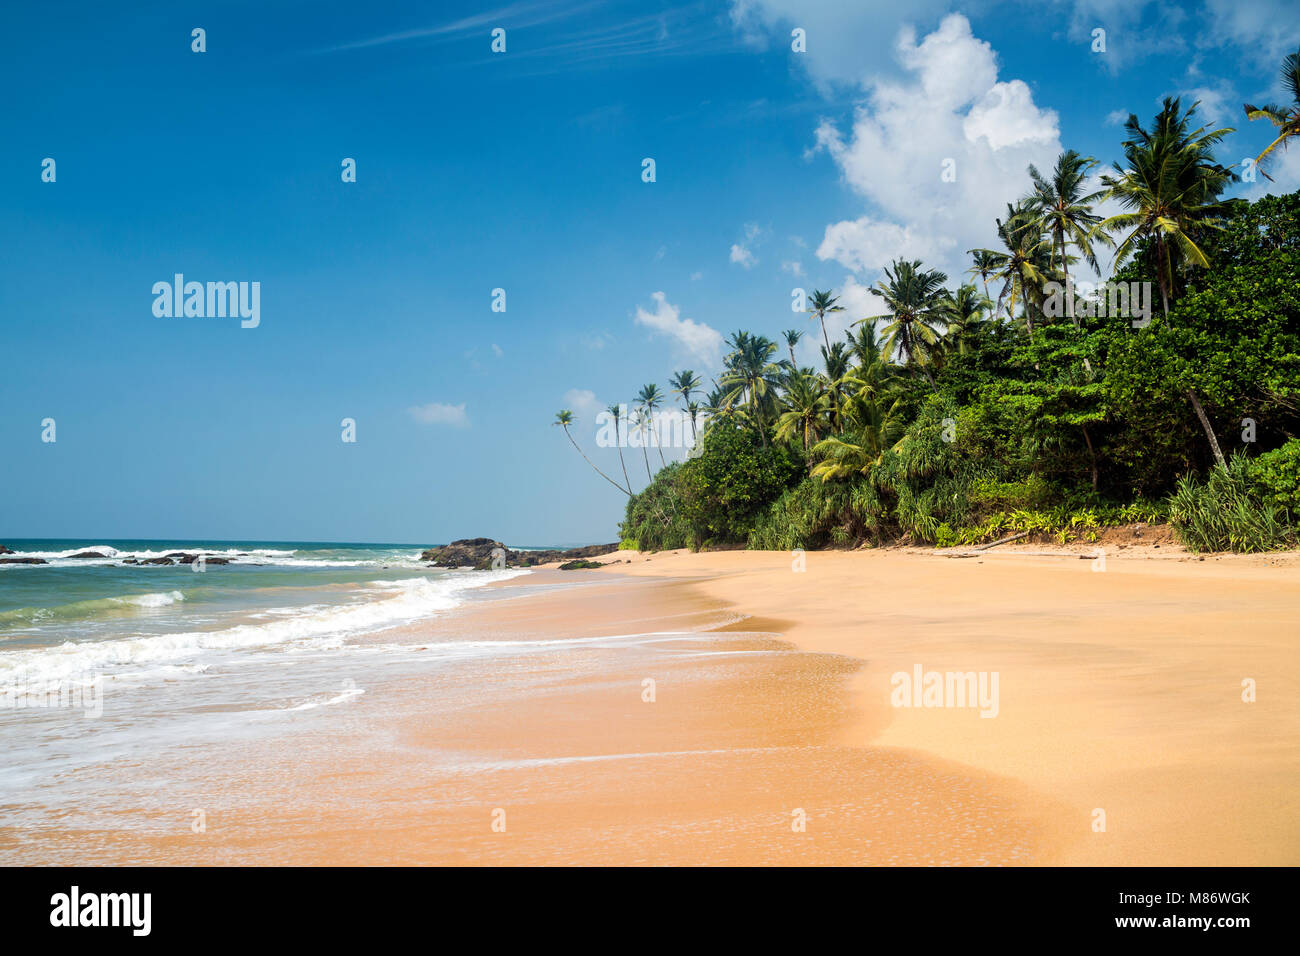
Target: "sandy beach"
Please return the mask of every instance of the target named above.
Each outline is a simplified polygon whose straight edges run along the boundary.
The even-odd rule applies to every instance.
[[[692,580],[695,590],[733,608],[779,620],[781,637],[804,651],[845,655],[865,661],[850,681],[850,718],[835,739],[844,746],[880,748],[950,762],[970,773],[1034,791],[1027,816],[1051,836],[1036,845],[1030,862],[1046,864],[1183,865],[1294,865],[1300,857],[1300,705],[1295,694],[1300,673],[1300,557],[1294,555],[1193,557],[1165,542],[1163,554],[1148,545],[1109,555],[1102,572],[1087,549],[1006,549],[963,560],[910,549],[808,553],[804,572],[795,572],[789,554],[738,552],[637,556],[621,573]],[[890,676],[917,666],[940,671],[998,671],[1001,705],[995,719],[982,719],[972,709],[892,707]],[[1243,701],[1243,680],[1255,682],[1256,701]],[[1097,809],[1105,812],[1105,832],[1093,830]]]
[[[1193,558],[1167,546],[1111,557],[1099,572],[1086,551],[1009,549],[964,559],[913,549],[804,554],[749,552],[614,554],[600,571],[544,570],[487,587],[499,593],[451,613],[386,631],[358,643],[348,665],[360,692],[333,707],[285,712],[274,732],[159,745],[95,773],[97,801],[46,813],[43,827],[0,827],[0,858],[70,864],[590,864],[1093,865],[1294,864],[1300,856],[1300,709],[1296,702],[1300,556]],[[998,674],[996,716],[982,717],[976,706],[894,707],[892,675],[916,670]],[[473,650],[456,668],[422,666],[434,647]],[[1257,701],[1242,701],[1244,679],[1255,681]]]

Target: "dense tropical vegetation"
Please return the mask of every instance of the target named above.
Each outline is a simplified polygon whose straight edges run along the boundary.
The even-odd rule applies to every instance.
[[[722,373],[700,404],[691,399],[703,387],[693,371],[677,373],[672,389],[699,428],[698,446],[686,461],[662,465],[645,489],[630,496],[621,535],[627,545],[648,549],[740,546],[786,549],[900,540],[940,545],[969,544],[1021,531],[1087,541],[1110,523],[1168,520],[1192,550],[1263,550],[1296,546],[1300,516],[1300,193],[1248,202],[1223,198],[1236,175],[1213,157],[1224,132],[1200,126],[1196,108],[1171,97],[1148,128],[1130,116],[1121,161],[1088,189],[1095,159],[1066,151],[1046,176],[1030,166],[1027,191],[996,224],[997,248],[971,250],[970,282],[900,258],[872,290],[880,310],[853,323],[843,341],[832,341],[824,320],[841,306],[829,290],[812,292],[809,313],[821,338],[819,367],[797,366],[794,347],[804,333],[792,328],[778,342],[743,330],[730,335]],[[1150,283],[1150,315],[1116,314],[1114,292],[1068,299],[1064,313],[1052,297],[1106,246],[1115,250],[1113,283]],[[636,414],[653,431],[654,409],[665,397],[647,385]],[[1295,114],[1273,106],[1246,110],[1291,130]],[[1104,219],[1096,208],[1105,199],[1122,210]],[[1286,67],[1300,80],[1300,55]]]

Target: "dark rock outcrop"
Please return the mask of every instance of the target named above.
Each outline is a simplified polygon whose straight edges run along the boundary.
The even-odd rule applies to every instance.
[[[108,558],[108,555],[95,551],[86,551],[68,556],[67,557],[75,559],[101,559]]]
[[[138,562],[143,565],[170,565],[174,564],[173,560],[169,557],[163,556],[143,560],[143,561]]]
[[[598,569],[604,566],[601,563],[584,559],[576,559],[559,565],[559,570],[575,570]]]
[[[15,553],[10,549],[3,545],[0,545],[0,555],[9,554]]]
[[[618,551],[618,544],[593,545],[564,550],[518,551],[507,549],[502,542],[487,538],[473,538],[454,541],[447,545],[428,549],[421,554],[420,561],[429,562],[430,567],[467,567],[482,570],[492,568],[495,551],[504,559],[506,567],[528,567],[555,562],[563,562],[589,558]]]
[[[44,559],[29,557],[21,558],[0,558],[0,564],[15,564],[38,565],[44,565],[49,563]]]

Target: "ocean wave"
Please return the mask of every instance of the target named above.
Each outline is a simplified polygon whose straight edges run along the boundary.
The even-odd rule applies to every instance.
[[[167,592],[137,594],[80,601],[49,607],[29,607],[0,611],[0,631],[17,626],[45,624],[89,619],[104,616],[115,616],[170,606],[185,601],[183,591],[174,590]]]
[[[125,558],[132,558],[139,562],[181,553],[226,558],[231,564],[288,567],[319,568],[386,567],[410,569],[423,567],[418,552],[379,557],[350,557],[340,554],[338,549],[323,549],[320,553],[331,557],[318,556],[310,549],[291,550],[259,548],[245,550],[235,548],[213,549],[190,545],[179,545],[148,549],[119,549],[106,545],[89,545],[58,551],[16,551],[4,556],[11,558],[34,558],[46,561],[45,565],[0,564],[1,568],[84,567],[102,565],[120,566]],[[72,556],[89,552],[100,554],[104,557],[76,558]]]
[[[382,597],[348,604],[292,609],[281,618],[263,623],[242,624],[214,631],[190,631],[83,642],[68,642],[52,647],[16,649],[0,652],[0,686],[104,672],[114,675],[148,666],[189,661],[213,652],[264,649],[298,642],[381,630],[455,608],[462,602],[460,592],[528,573],[524,570],[468,572],[437,578],[417,578],[395,583],[395,587],[383,589]]]

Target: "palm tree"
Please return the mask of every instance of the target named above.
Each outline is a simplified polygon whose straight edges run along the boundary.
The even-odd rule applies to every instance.
[[[775,436],[778,441],[789,441],[798,433],[801,437],[805,453],[818,440],[821,427],[826,418],[829,404],[826,392],[821,382],[808,369],[792,373],[787,379],[784,394],[784,410],[779,416],[776,423]]]
[[[902,401],[894,401],[887,409],[875,402],[863,403],[862,408],[863,416],[855,430],[843,436],[830,436],[818,442],[811,450],[813,456],[820,459],[810,470],[811,477],[820,477],[823,482],[846,479],[866,474],[881,463],[886,451],[896,446],[906,430],[902,414]]]
[[[1300,50],[1284,58],[1281,74],[1282,85],[1292,98],[1292,102],[1285,107],[1275,104],[1267,104],[1261,107],[1243,104],[1248,120],[1267,119],[1281,131],[1256,159],[1256,167],[1272,182],[1272,178],[1263,168],[1265,162],[1271,159],[1272,152],[1280,144],[1285,149],[1289,140],[1300,135]]]
[[[1174,293],[1175,265],[1185,262],[1205,268],[1209,261],[1193,237],[1208,228],[1218,228],[1215,220],[1226,210],[1217,197],[1235,177],[1230,170],[1213,161],[1212,150],[1233,129],[1190,129],[1197,102],[1183,112],[1179,98],[1166,98],[1150,132],[1143,129],[1137,117],[1131,114],[1125,126],[1130,138],[1123,142],[1126,166],[1114,165],[1115,176],[1102,176],[1111,197],[1133,212],[1118,213],[1099,224],[1098,230],[1128,232],[1116,249],[1115,264],[1117,268],[1137,251],[1140,239],[1152,241],[1155,267],[1165,315]]]
[[[1110,241],[1106,234],[1094,231],[1103,218],[1092,213],[1092,205],[1106,194],[1104,188],[1084,195],[1084,184],[1091,169],[1098,165],[1097,160],[1082,156],[1073,149],[1059,155],[1050,180],[1044,179],[1033,164],[1027,168],[1034,187],[1029,199],[1029,207],[1037,219],[1037,229],[1051,238],[1050,264],[1069,280],[1067,244],[1073,244],[1094,271],[1099,271],[1093,244],[1094,239],[1106,243]]]
[[[552,424],[562,427],[566,435],[575,448],[587,463],[594,470],[623,493],[631,495],[630,488],[626,489],[619,485],[602,471],[587,457],[569,431],[569,426],[575,422],[573,411],[565,409],[557,413]]]
[[[972,268],[968,271],[973,275],[979,275],[983,281],[985,297],[988,297],[988,278],[997,272],[997,261],[998,253],[985,249],[971,250],[972,258]]]
[[[959,354],[966,355],[969,338],[987,325],[984,315],[992,306],[992,302],[985,296],[981,296],[973,284],[962,284],[955,294],[948,294],[940,304],[946,318],[947,328],[943,340],[944,347],[950,351],[954,350]]]
[[[724,401],[731,406],[745,406],[752,422],[759,432],[763,445],[767,445],[764,423],[766,411],[773,405],[781,374],[784,370],[782,364],[771,360],[778,349],[777,344],[763,336],[755,336],[740,330],[727,341],[733,348],[725,360],[726,367],[721,380],[722,387],[728,390]]]
[[[843,307],[837,305],[838,297],[831,296],[830,292],[814,290],[812,296],[808,313],[817,317],[820,322],[825,346],[829,351],[830,345],[825,326],[825,315],[829,312],[844,311]]]
[[[1191,129],[1197,102],[1183,112],[1179,98],[1166,98],[1150,132],[1143,129],[1134,114],[1125,125],[1130,137],[1123,143],[1126,167],[1115,164],[1116,176],[1102,177],[1113,197],[1132,211],[1110,217],[1097,228],[1129,232],[1117,247],[1115,262],[1117,267],[1138,250],[1139,240],[1146,240],[1161,291],[1163,311],[1167,318],[1170,300],[1175,294],[1175,267],[1179,262],[1207,268],[1208,259],[1195,240],[1204,231],[1219,228],[1217,220],[1228,208],[1217,197],[1235,177],[1232,171],[1213,161],[1213,149],[1232,129],[1206,131],[1204,127]],[[1226,462],[1212,426],[1194,389],[1185,392],[1202,426],[1218,464],[1226,469]]]
[[[782,333],[788,348],[792,367],[796,365],[794,349],[803,336],[803,331],[795,329],[789,329]]]
[[[928,352],[937,342],[946,320],[942,306],[945,293],[943,286],[948,277],[940,271],[924,269],[920,260],[908,261],[899,259],[884,269],[886,278],[870,290],[873,294],[883,299],[887,310],[884,314],[860,320],[856,324],[884,319],[891,320],[881,331],[885,338],[883,350],[886,355],[900,354],[908,366],[919,366],[937,392],[934,380],[928,368]]]
[[[850,369],[850,360],[848,348],[844,343],[837,342],[831,348],[829,352],[823,347],[821,351],[824,367],[824,384],[829,400],[835,426],[838,430],[841,426],[841,411],[844,389],[844,380]]]
[[[669,384],[673,393],[680,396],[688,413],[692,404],[691,396],[702,387],[702,381],[693,371],[688,369],[677,373],[669,379]],[[691,413],[692,436],[693,442],[696,438],[695,421],[695,416]]]
[[[657,384],[648,384],[642,388],[638,396],[641,407],[645,411],[650,427],[650,432],[654,439],[661,458],[661,466],[667,466],[665,461],[657,432],[654,413],[656,409],[662,402],[662,395]]]
[[[1017,301],[1022,302],[1024,318],[1029,335],[1033,336],[1034,324],[1031,306],[1035,300],[1041,302],[1044,295],[1043,287],[1051,277],[1048,249],[1050,241],[1044,238],[1035,216],[1024,200],[1014,205],[1008,204],[1006,220],[997,220],[997,233],[1006,251],[982,249],[968,251],[976,257],[985,256],[992,267],[991,275],[1003,283],[996,302],[995,314],[1001,311],[1003,301],[1007,300],[1007,317],[1013,317]]]
[[[653,481],[653,476],[649,465],[647,448],[649,440],[651,421],[644,407],[638,407],[633,414],[632,426],[640,437],[640,442],[643,452],[643,456],[648,478],[648,480]]]
[[[625,462],[622,450],[622,445],[619,433],[619,425],[622,407],[619,403],[612,403],[606,410],[612,415],[615,426],[616,434],[616,446],[618,450],[620,462],[625,478],[628,493],[631,494],[630,481],[627,474]]]

